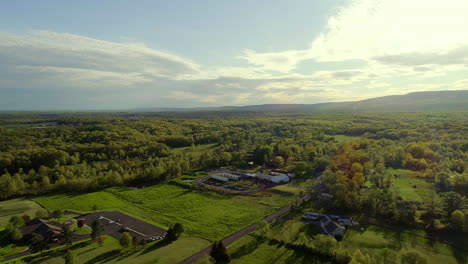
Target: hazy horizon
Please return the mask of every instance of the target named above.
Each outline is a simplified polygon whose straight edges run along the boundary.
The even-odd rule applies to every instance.
[[[400,95],[419,91],[468,90],[468,37],[464,32],[468,22],[465,12],[468,8],[468,2],[460,0],[438,1],[369,0],[291,1],[247,1],[225,2],[206,0],[197,2],[181,1],[141,1],[137,3],[120,1],[84,1],[69,3],[50,1],[4,2],[0,4],[0,110],[42,110],[124,110],[138,108],[182,108],[278,104],[308,104],[353,101],[390,95]]]

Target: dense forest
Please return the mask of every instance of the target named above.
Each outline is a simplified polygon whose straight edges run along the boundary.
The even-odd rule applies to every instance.
[[[320,178],[318,182],[334,196],[332,207],[374,215],[395,223],[401,222],[430,229],[453,228],[466,231],[468,224],[467,198],[468,190],[468,116],[464,113],[402,113],[313,115],[309,114],[255,114],[247,113],[235,115],[194,113],[158,116],[122,114],[52,114],[4,113],[0,119],[0,199],[6,199],[22,196],[61,192],[86,192],[113,186],[136,184],[153,184],[199,170],[228,166],[247,169],[249,161],[261,166],[271,162],[283,170],[295,172],[298,178]],[[427,201],[417,202],[404,201],[393,189],[397,169],[409,170],[415,178],[421,179],[433,185],[435,190]]]

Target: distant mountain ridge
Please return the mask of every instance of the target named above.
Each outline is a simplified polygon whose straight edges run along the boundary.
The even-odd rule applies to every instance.
[[[428,112],[433,111],[437,112],[442,111],[468,111],[468,90],[456,90],[452,91],[439,91],[417,92],[409,93],[405,95],[393,95],[374,98],[357,101],[343,102],[336,102],[309,104],[267,104],[259,105],[237,106],[208,107],[188,108],[150,108],[134,109],[131,111],[140,112],[210,112],[214,111],[223,112],[227,111],[232,112],[240,111],[253,112],[300,112],[323,113],[371,112]]]

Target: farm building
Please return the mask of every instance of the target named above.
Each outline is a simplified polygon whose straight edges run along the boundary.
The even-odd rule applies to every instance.
[[[256,178],[263,180],[269,181],[275,183],[280,183],[289,182],[289,177],[283,174],[279,175],[270,175],[258,173],[256,176]]]
[[[223,173],[220,175],[231,180],[236,180],[236,181],[240,179],[241,177],[242,176],[230,173]]]
[[[283,174],[271,175],[259,173],[246,173],[245,175],[246,177],[255,178],[262,180],[269,181],[275,183],[282,183],[289,182],[289,178],[287,175]]]
[[[219,175],[212,175],[211,178],[221,181],[227,182],[228,180],[229,182],[229,178]]]

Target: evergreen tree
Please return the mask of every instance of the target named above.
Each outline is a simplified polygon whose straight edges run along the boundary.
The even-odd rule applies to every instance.
[[[230,263],[231,259],[227,251],[222,242],[223,241],[218,241],[220,242],[214,242],[211,249],[210,256],[214,259],[215,263],[216,264],[225,264]]]
[[[92,226],[91,238],[94,240],[99,239],[100,242],[101,238],[101,237],[103,233],[104,229],[104,227],[102,223],[99,219],[95,219],[97,220],[93,221]]]

